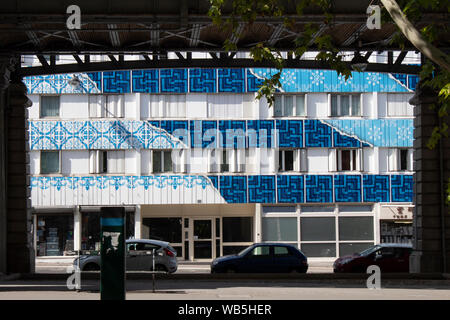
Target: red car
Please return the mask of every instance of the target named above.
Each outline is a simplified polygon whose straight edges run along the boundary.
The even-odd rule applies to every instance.
[[[379,266],[381,271],[387,273],[400,272],[409,273],[409,256],[412,251],[412,244],[393,244],[383,243],[371,247],[359,253],[338,258],[334,263],[333,267],[335,273],[343,272],[344,273],[365,273],[367,269],[370,265],[375,265]]]

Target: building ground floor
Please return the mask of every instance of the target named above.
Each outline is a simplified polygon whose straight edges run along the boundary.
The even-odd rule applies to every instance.
[[[371,204],[322,204],[318,205],[304,204],[276,205],[252,204],[190,204],[168,205],[145,205],[125,206],[126,218],[126,238],[167,240],[177,251],[177,255],[180,260],[196,261],[210,261],[216,257],[236,253],[255,242],[268,242],[289,243],[299,248],[310,260],[322,261],[330,261],[338,257],[361,251],[374,244],[385,242],[409,243],[412,239],[412,205],[375,203]],[[34,248],[37,257],[60,256],[75,255],[78,250],[91,254],[100,251],[100,206],[76,206],[74,207],[36,207],[33,212],[34,224]]]

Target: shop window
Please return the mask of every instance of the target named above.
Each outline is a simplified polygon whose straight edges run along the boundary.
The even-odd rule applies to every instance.
[[[60,152],[58,151],[41,151],[40,156],[40,173],[43,174],[49,174],[60,173]]]
[[[339,212],[364,212],[371,213],[373,208],[371,205],[339,205]]]
[[[37,256],[52,256],[75,255],[73,238],[74,226],[73,215],[37,215],[37,227],[36,242]]]
[[[361,94],[348,94],[344,95],[332,94],[330,96],[330,116],[334,117],[351,116],[361,116]]]
[[[335,217],[303,217],[300,219],[301,239],[303,241],[336,241],[335,222]]]
[[[380,226],[380,239],[381,243],[412,243],[413,229],[412,222],[398,221],[381,221]]]
[[[302,116],[306,116],[306,110],[305,95],[275,95],[274,108],[274,117],[287,117]]]
[[[285,217],[271,217],[269,218],[267,217],[262,219],[262,231],[263,241],[298,241],[297,232],[297,218]]]
[[[249,242],[253,241],[253,221],[252,217],[225,217],[222,219],[223,227],[223,242]]]
[[[175,243],[182,243],[182,218],[145,218],[142,220],[142,224],[145,229],[143,233],[145,234],[144,238],[166,241],[172,244]]]
[[[41,118],[52,117],[59,117],[60,115],[60,97],[58,96],[41,96],[40,99],[40,116]]]
[[[388,154],[388,162],[389,171],[413,171],[412,165],[413,161],[413,149],[399,148],[390,148]]]
[[[308,257],[336,257],[336,247],[335,243],[302,243],[301,246],[301,251]]]
[[[173,168],[172,157],[172,150],[153,150],[152,153],[152,163],[153,173],[157,173],[172,172]]]
[[[90,173],[109,173],[113,174],[120,173],[124,173],[125,169],[124,170],[125,162],[125,151],[112,151],[94,150],[90,152]]]
[[[354,240],[373,240],[374,236],[373,223],[373,217],[339,217],[339,240],[349,241]]]

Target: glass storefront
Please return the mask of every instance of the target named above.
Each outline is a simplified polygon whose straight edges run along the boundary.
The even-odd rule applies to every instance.
[[[57,256],[74,255],[74,223],[73,214],[38,214],[36,218],[37,222],[36,229],[36,256]]]

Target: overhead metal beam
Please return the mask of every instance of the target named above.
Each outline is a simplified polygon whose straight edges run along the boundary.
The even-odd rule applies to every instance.
[[[113,47],[119,47],[121,46],[121,42],[119,34],[116,30],[117,29],[117,25],[115,24],[108,24],[109,34],[111,42]]]
[[[228,59],[230,58],[221,59],[217,57],[216,59],[191,59],[188,66],[186,60],[176,59],[158,60],[160,59],[148,60],[127,60],[122,63],[110,62],[103,62],[89,63],[81,65],[77,63],[73,64],[64,64],[52,66],[48,65],[40,67],[30,67],[22,68],[17,72],[22,76],[84,72],[89,72],[115,70],[155,69],[164,68],[221,68],[225,67],[230,68],[270,68],[274,65],[269,61],[263,61],[257,62],[252,59],[242,58]],[[369,63],[366,70],[370,72],[400,73],[413,74],[419,74],[421,66],[400,64],[401,65],[391,65],[379,63]],[[333,68],[320,61],[310,60],[285,59],[285,68],[308,69],[328,69],[333,70]],[[351,63],[346,62],[349,68]]]
[[[160,28],[159,24],[153,24],[151,25],[150,38],[150,43],[152,47],[158,47],[160,43]]]
[[[191,47],[195,47],[198,45],[200,37],[201,29],[201,25],[199,24],[194,24],[192,28],[189,45]]]
[[[366,31],[368,29],[366,23],[365,23],[361,25],[340,45],[344,46],[349,46],[355,42],[356,42],[362,33]]]
[[[81,43],[77,33],[75,30],[68,30],[68,34],[70,39],[72,43],[75,48],[79,48],[81,47]]]
[[[230,42],[234,44],[237,44],[240,38],[242,33],[245,28],[245,24],[243,23],[239,23],[237,28],[236,29],[232,34],[230,38]]]
[[[49,64],[45,57],[42,55],[37,55],[37,57],[40,62],[44,68],[47,67],[49,67]]]
[[[396,65],[398,65],[402,63],[407,54],[407,51],[401,51],[399,55],[394,63]]]
[[[24,27],[26,30],[25,32],[27,36],[31,41],[35,47],[40,47],[40,41],[35,32],[34,30],[33,32],[31,25],[29,24],[25,24]]]
[[[328,28],[327,25],[323,24],[321,24],[318,31],[313,34],[309,43],[308,42],[308,46],[312,46],[317,38],[322,35],[327,28]]]
[[[274,29],[268,41],[268,45],[272,47],[278,42],[279,38],[284,30],[285,30],[285,28],[283,24],[277,24]]]

